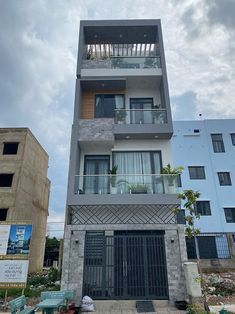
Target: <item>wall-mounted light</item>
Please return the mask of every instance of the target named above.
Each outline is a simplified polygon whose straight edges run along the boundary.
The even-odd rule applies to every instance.
[[[79,240],[77,239],[75,239],[75,243],[78,244],[79,244]]]
[[[171,243],[174,243],[175,239],[173,238],[171,238]]]

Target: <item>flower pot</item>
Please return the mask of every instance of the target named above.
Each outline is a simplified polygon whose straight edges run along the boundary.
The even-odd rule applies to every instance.
[[[110,194],[117,194],[117,187],[110,186]]]
[[[168,185],[167,189],[167,193],[171,194],[175,194],[176,193],[175,186],[173,185]]]

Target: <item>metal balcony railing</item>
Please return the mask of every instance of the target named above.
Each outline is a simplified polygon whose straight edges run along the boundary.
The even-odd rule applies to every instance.
[[[169,194],[176,194],[178,191],[178,186],[177,175],[147,174],[149,175],[137,174],[123,174],[111,175],[105,174],[107,175],[75,175],[75,184],[74,193],[77,194]]]
[[[102,59],[95,59],[83,60],[82,64],[82,68],[89,69],[101,68],[114,69],[136,69],[157,68],[161,68],[161,63],[160,56],[156,57],[109,57]]]
[[[115,123],[118,124],[166,124],[167,122],[167,113],[166,109],[116,109],[115,112]]]

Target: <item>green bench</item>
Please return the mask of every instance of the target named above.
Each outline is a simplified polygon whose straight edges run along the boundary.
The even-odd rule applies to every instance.
[[[25,308],[26,304],[26,300],[25,296],[21,296],[9,302],[10,309],[12,314],[17,314],[15,313],[22,314],[30,314],[35,312],[35,307],[29,307]]]
[[[52,304],[53,302],[54,304],[54,300],[63,300],[63,302],[58,305],[58,310],[63,309],[65,309],[66,310],[68,306],[68,301],[73,300],[74,298],[74,291],[68,290],[63,290],[59,291],[47,291],[41,292],[41,296],[40,298],[41,300],[41,304],[43,304],[42,302],[45,301],[46,301],[47,305],[45,306],[50,306],[50,299]]]

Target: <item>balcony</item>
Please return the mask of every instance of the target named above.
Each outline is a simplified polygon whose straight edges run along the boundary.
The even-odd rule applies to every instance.
[[[124,174],[110,175],[104,174],[106,175],[76,175],[75,178],[74,194],[85,194],[87,195],[94,194],[102,195],[107,194],[139,194],[177,194],[178,190],[177,175],[147,174],[149,175],[137,174]]]
[[[114,120],[116,124],[166,124],[167,122],[167,114],[166,109],[116,109],[115,112],[115,118]]]
[[[101,59],[95,59],[83,60],[82,64],[82,68],[85,69],[140,69],[161,68],[161,65],[160,56],[156,57],[113,57]]]
[[[166,109],[116,109],[115,112],[114,124],[113,133],[116,139],[152,139],[152,138],[167,139],[171,138],[172,132],[172,126],[168,122]]]

